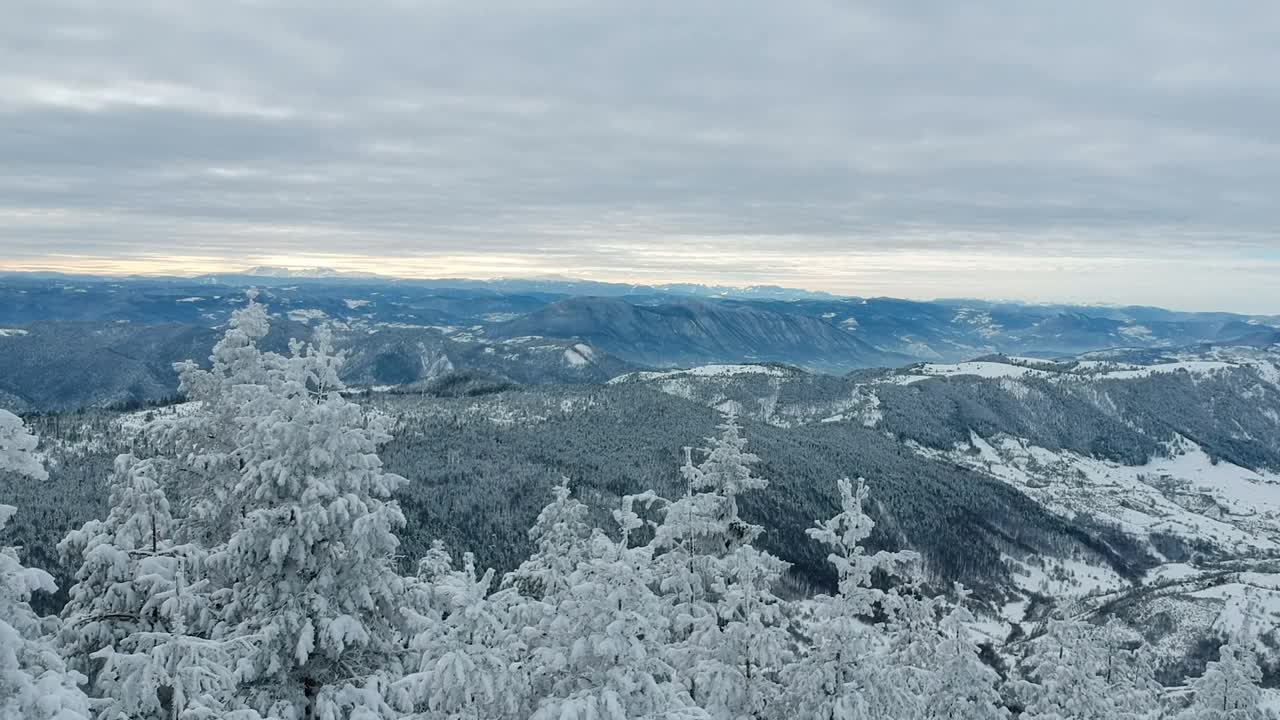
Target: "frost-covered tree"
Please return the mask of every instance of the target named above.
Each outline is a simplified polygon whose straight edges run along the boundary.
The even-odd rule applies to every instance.
[[[113,588],[98,600],[87,596],[71,610],[93,618],[116,602],[127,617],[141,617],[141,625],[121,628],[108,650],[96,654],[114,694],[150,703],[143,689],[156,685],[163,706],[181,695],[226,717],[329,718],[392,716],[381,692],[397,676],[404,645],[402,605],[404,582],[392,564],[403,517],[390,495],[404,480],[384,470],[376,451],[389,437],[387,419],[345,399],[338,373],[342,360],[323,329],[312,346],[294,342],[288,355],[261,350],[259,343],[270,331],[267,310],[253,299],[234,314],[225,336],[216,344],[207,370],[192,363],[179,364],[180,388],[190,402],[162,415],[143,432],[136,451],[147,456],[136,464],[108,522],[89,526],[67,546],[85,551],[85,587]],[[234,688],[224,703],[216,689],[225,679],[219,665],[229,669]],[[163,526],[159,497],[167,501],[172,533],[141,531]],[[187,689],[174,683],[200,675],[204,679]],[[164,495],[143,481],[154,480]],[[132,678],[152,677],[140,686]]]
[[[1045,636],[1034,641],[1029,655],[1022,664],[1022,677],[1012,683],[1014,693],[1026,704],[1022,717],[1031,719],[1046,718],[1115,718],[1123,720],[1146,720],[1159,717],[1159,687],[1154,678],[1154,666],[1149,650],[1136,635],[1115,621],[1101,627],[1082,621],[1050,620]]]
[[[1113,619],[1095,631],[1093,642],[1099,646],[1103,656],[1100,670],[1117,720],[1150,720],[1161,716],[1159,705],[1162,689],[1155,677],[1155,660],[1151,647],[1147,645],[1140,634],[1129,628],[1118,620]]]
[[[715,605],[718,622],[695,625],[688,644],[703,651],[692,653],[695,663],[682,669],[689,674],[688,683],[697,701],[717,718],[766,717],[780,705],[783,694],[782,672],[792,660],[791,643],[784,604],[772,591],[789,565],[766,552],[746,544],[734,550],[721,564],[721,573],[711,588],[718,599]]]
[[[768,481],[752,474],[751,467],[759,458],[746,450],[746,442],[734,417],[720,425],[720,435],[711,439],[701,462],[694,464],[691,450],[681,471],[689,488],[685,495],[667,505],[652,541],[654,581],[663,599],[672,639],[667,655],[693,701],[719,718],[755,717],[780,696],[778,677],[787,661],[787,636],[781,602],[772,591],[787,565],[751,544],[763,529],[740,518],[737,498],[740,493],[766,487]]]
[[[616,719],[649,718],[685,719],[706,718],[707,714],[695,706],[664,656],[669,634],[660,596],[654,593],[648,581],[651,570],[651,547],[628,547],[626,528],[617,542],[598,530],[587,540],[586,558],[578,563],[564,585],[527,609],[523,617],[537,619],[524,633],[531,649],[525,666],[534,704],[533,720],[558,720],[563,717]]]
[[[89,703],[79,684],[85,679],[80,674],[68,669],[51,641],[51,630],[31,608],[29,602],[32,592],[57,590],[52,577],[42,570],[24,567],[15,547],[0,547],[0,720],[86,720],[89,716]],[[32,454],[37,444],[36,438],[28,433],[18,417],[0,409],[0,470],[19,472],[39,478],[47,477],[44,468]],[[0,504],[0,531],[17,510],[13,505]]]
[[[47,479],[47,473],[34,453],[38,445],[38,439],[28,431],[21,419],[6,410],[0,409],[0,472],[13,472],[39,479]]]
[[[996,671],[981,661],[970,625],[976,620],[965,604],[968,594],[962,586],[957,584],[955,604],[939,625],[941,640],[936,649],[932,670],[929,674],[924,695],[924,717],[930,720],[997,720],[1008,717],[1008,712],[1002,705],[997,687],[1001,679]]]
[[[1260,684],[1262,676],[1256,657],[1246,644],[1236,638],[1219,648],[1219,660],[1209,663],[1203,675],[1191,683],[1194,694],[1192,705],[1177,716],[1179,720],[1272,720],[1276,715],[1260,707],[1261,695]]]
[[[533,553],[503,580],[504,587],[517,586],[524,595],[540,598],[564,591],[567,587],[571,573],[588,558],[592,528],[588,520],[589,508],[572,496],[566,478],[553,488],[553,499],[540,513],[529,533],[533,546]]]
[[[863,511],[869,492],[861,479],[856,487],[846,478],[838,482],[842,511],[808,531],[810,536],[830,549],[828,560],[837,570],[837,595],[816,597],[806,631],[810,638],[808,651],[785,671],[790,705],[796,716],[848,720],[893,717],[912,718],[920,716],[920,679],[916,669],[891,662],[890,640],[864,621],[880,608],[888,595],[871,584],[876,570],[897,574],[916,559],[914,553],[882,551],[869,556],[863,543],[871,534],[875,522]]]
[[[1024,676],[1013,684],[1015,691],[1026,705],[1021,717],[1027,720],[1064,720],[1069,717],[1084,720],[1105,720],[1116,716],[1116,705],[1108,687],[1105,672],[1107,660],[1105,649],[1097,640],[1097,628],[1083,621],[1051,620],[1045,635],[1033,642],[1029,656],[1024,660]]]
[[[168,465],[163,472],[171,502],[182,519],[175,540],[211,548],[226,542],[245,512],[245,505],[250,499],[237,491],[246,467],[244,434],[246,414],[253,412],[269,412],[271,398],[281,393],[283,356],[260,349],[259,344],[271,329],[266,307],[256,301],[256,293],[250,291],[248,304],[234,312],[224,336],[215,344],[206,370],[192,360],[174,365],[179,375],[179,391],[188,401],[174,412],[157,417],[143,432],[143,441],[153,450],[152,461]]]
[[[657,529],[656,546],[663,551],[703,556],[712,559],[726,556],[737,548],[751,543],[762,531],[762,527],[745,522],[739,514],[737,497],[742,493],[767,487],[768,481],[753,474],[750,467],[760,459],[745,449],[747,443],[735,418],[731,416],[719,426],[720,435],[708,439],[710,447],[705,450],[706,456],[699,464],[693,462],[691,449],[686,449],[686,461],[681,470],[689,492],[668,507],[664,520]]]
[[[218,394],[227,392],[239,407],[230,436],[240,473],[231,489],[240,510],[226,543],[211,550],[207,563],[215,582],[216,621],[210,638],[237,647],[235,671],[240,699],[256,711],[284,718],[392,715],[378,695],[379,688],[398,673],[402,625],[401,606],[403,583],[392,562],[398,543],[393,531],[405,521],[391,494],[404,480],[384,470],[376,450],[390,438],[387,420],[343,398],[338,372],[343,358],[334,352],[328,332],[318,331],[315,345],[292,344],[289,357],[257,352],[252,342],[239,344],[242,327],[232,327],[227,339],[234,339],[226,366],[240,382],[230,385],[188,367],[183,381],[191,388],[209,386],[205,401],[215,408],[228,401]]]
[[[28,603],[33,591],[52,591],[56,589],[52,577],[43,571],[22,566],[15,548],[0,546],[0,720],[83,720],[89,717],[88,699],[78,685],[83,678],[78,673],[68,670],[51,642],[47,631]],[[0,505],[0,530],[17,510],[12,505]]]
[[[143,612],[154,594],[171,583],[171,574],[162,557],[171,547],[173,520],[166,494],[154,475],[155,464],[126,454],[117,458],[111,482],[109,516],[104,520],[93,520],[73,531],[58,545],[64,563],[80,565],[63,614],[63,651],[72,665],[91,677],[95,674],[90,656],[104,647],[115,646],[136,631],[161,629],[161,620],[153,607]]]
[[[62,649],[74,666],[90,676],[93,695],[101,699],[99,717],[104,720],[190,717],[224,708],[234,690],[230,656],[222,644],[188,631],[208,624],[208,581],[188,582],[188,575],[201,576],[202,549],[189,545],[177,546],[172,541],[175,523],[166,494],[155,473],[163,464],[125,454],[117,458],[111,493],[111,510],[105,521],[92,521],[70,535],[58,546],[65,559],[79,558],[81,563],[63,615]]]
[[[410,718],[460,720],[517,718],[528,700],[527,678],[518,663],[526,650],[512,618],[521,599],[514,586],[491,593],[494,577],[492,569],[478,576],[473,555],[464,554],[462,570],[454,570],[449,556],[438,543],[421,562],[418,583],[421,592],[413,614],[416,633],[409,644],[412,658],[408,664],[409,672],[391,688],[392,703]]]

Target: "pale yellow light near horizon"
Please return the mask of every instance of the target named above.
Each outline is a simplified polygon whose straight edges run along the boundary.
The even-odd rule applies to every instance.
[[[724,282],[768,277],[802,279],[827,287],[859,276],[970,271],[1027,271],[1050,268],[1084,270],[1097,266],[1100,260],[1068,256],[1024,258],[977,253],[896,250],[879,252],[826,251],[793,252],[783,249],[753,249],[731,254],[714,249],[627,247],[611,246],[634,262],[607,266],[567,263],[558,257],[549,259],[536,252],[442,253],[394,256],[327,253],[285,254],[246,254],[233,257],[204,254],[112,256],[53,254],[37,258],[0,259],[0,271],[114,275],[185,276],[236,272],[260,265],[296,269],[323,267],[345,272],[367,273],[406,278],[461,277],[484,279],[525,275],[557,275],[627,282]]]
[[[1264,292],[1253,292],[1254,302],[1227,302],[1207,292],[1217,283],[1263,287],[1280,274],[1280,262],[1258,261],[1242,264],[1204,257],[1145,257],[983,252],[966,249],[935,250],[888,248],[882,250],[790,249],[747,244],[733,252],[718,244],[697,242],[698,238],[683,238],[662,248],[620,242],[598,244],[605,256],[584,256],[550,247],[516,251],[433,252],[397,255],[341,253],[203,252],[112,256],[59,254],[22,258],[0,258],[0,271],[51,272],[113,276],[189,276],[236,272],[260,265],[296,270],[319,267],[407,279],[422,278],[488,279],[549,277],[630,284],[694,283],[730,286],[775,285],[854,296],[887,296],[921,300],[960,297],[1082,304],[1151,304],[1183,310],[1217,309],[1271,315],[1277,311]]]

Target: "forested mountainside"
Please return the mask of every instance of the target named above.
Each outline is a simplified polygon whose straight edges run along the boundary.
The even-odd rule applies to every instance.
[[[784,584],[798,597],[835,586],[824,548],[805,536],[813,521],[838,511],[838,497],[830,477],[866,477],[875,529],[867,541],[871,549],[917,551],[928,586],[941,589],[958,580],[976,591],[974,602],[992,640],[1002,642],[1033,631],[1037,623],[1057,611],[1123,619],[1146,629],[1168,679],[1203,662],[1204,640],[1238,612],[1271,623],[1280,599],[1255,578],[1280,569],[1280,347],[1256,342],[1245,345],[1209,345],[1157,353],[1131,351],[1063,361],[998,356],[957,364],[924,363],[900,369],[824,376],[785,365],[713,365],[686,370],[626,372],[603,384],[514,386],[488,376],[448,371],[416,390],[359,391],[352,399],[395,420],[394,438],[380,451],[388,469],[410,480],[396,494],[408,521],[400,533],[404,571],[441,539],[448,550],[474,552],[480,565],[510,572],[532,551],[527,532],[558,480],[566,477],[597,523],[605,525],[623,497],[650,489],[668,498],[681,494],[684,449],[713,434],[724,412],[737,416],[768,486],[739,500],[744,520],[767,527],[756,544],[792,564]],[[10,478],[17,504],[29,509],[8,531],[67,587],[75,568],[61,563],[52,547],[68,530],[105,512],[112,458],[135,447],[146,421],[186,412],[182,404],[131,411],[90,410],[30,416],[51,479],[38,482]],[[39,598],[39,608],[57,607],[58,598]]]
[[[1143,307],[1112,308],[999,304],[964,300],[923,302],[878,298],[841,298],[766,288],[641,287],[558,281],[407,281],[326,273],[278,277],[266,268],[254,274],[193,279],[0,275],[0,365],[8,370],[0,379],[0,404],[25,412],[156,401],[176,392],[172,362],[188,357],[205,358],[232,311],[244,304],[245,289],[253,286],[277,316],[273,348],[321,323],[334,326],[338,345],[354,354],[343,373],[350,385],[424,385],[451,371],[490,377],[490,382],[528,384],[598,383],[629,370],[696,366],[710,363],[781,362],[813,371],[833,373],[922,362],[956,362],[994,353],[1054,358],[1117,348],[1158,352],[1195,344],[1256,339],[1278,331],[1280,319],[1219,313],[1183,313]]]
[[[256,303],[237,313],[206,371],[190,363],[181,368],[184,402],[130,412],[91,410],[29,417],[40,444],[13,415],[0,411],[0,471],[7,493],[0,508],[0,548],[0,711],[18,717],[428,718],[747,717],[1005,718],[1267,718],[1280,668],[1280,481],[1276,436],[1280,347],[1204,347],[1143,363],[1113,358],[1057,362],[1003,357],[825,378],[778,365],[714,365],[682,371],[637,371],[595,386],[502,387],[465,377],[416,392],[344,392],[331,331],[286,356],[265,350],[269,316]],[[1218,417],[1243,396],[1257,416]]]

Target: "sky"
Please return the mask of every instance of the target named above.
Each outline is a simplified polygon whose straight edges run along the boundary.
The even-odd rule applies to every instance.
[[[414,277],[508,277],[552,274],[609,281],[784,285],[859,296],[976,297],[1280,313],[1280,2],[1050,2],[545,1],[183,2],[8,0],[0,34],[0,269],[120,273],[200,273],[261,265],[320,266]]]

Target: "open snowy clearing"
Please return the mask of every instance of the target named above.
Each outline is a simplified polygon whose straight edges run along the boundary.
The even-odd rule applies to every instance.
[[[1255,471],[1221,460],[1214,462],[1200,446],[1183,437],[1168,446],[1164,455],[1141,465],[1133,466],[1030,445],[1023,439],[1001,436],[986,440],[973,434],[969,444],[944,453],[916,446],[917,453],[939,456],[1010,483],[1055,512],[1071,519],[1086,513],[1141,538],[1160,533],[1207,541],[1224,549],[1247,554],[1280,549],[1280,475]]]
[[[973,376],[992,379],[1016,378],[1107,379],[1135,379],[1163,373],[1186,372],[1194,376],[1202,376],[1222,371],[1244,367],[1242,363],[1222,361],[1190,360],[1149,365],[1139,365],[1098,361],[1080,361],[1073,364],[1056,367],[1049,361],[1026,358],[1009,358],[1007,362],[990,360],[947,364],[927,363],[912,369],[907,377],[921,378],[934,377]]]
[[[745,364],[712,364],[692,368],[667,371],[645,371],[629,373],[614,378],[607,382],[614,384],[635,380],[647,381],[685,376],[698,377],[728,377],[740,375],[754,375],[783,376],[788,373],[782,368],[772,366]]]

